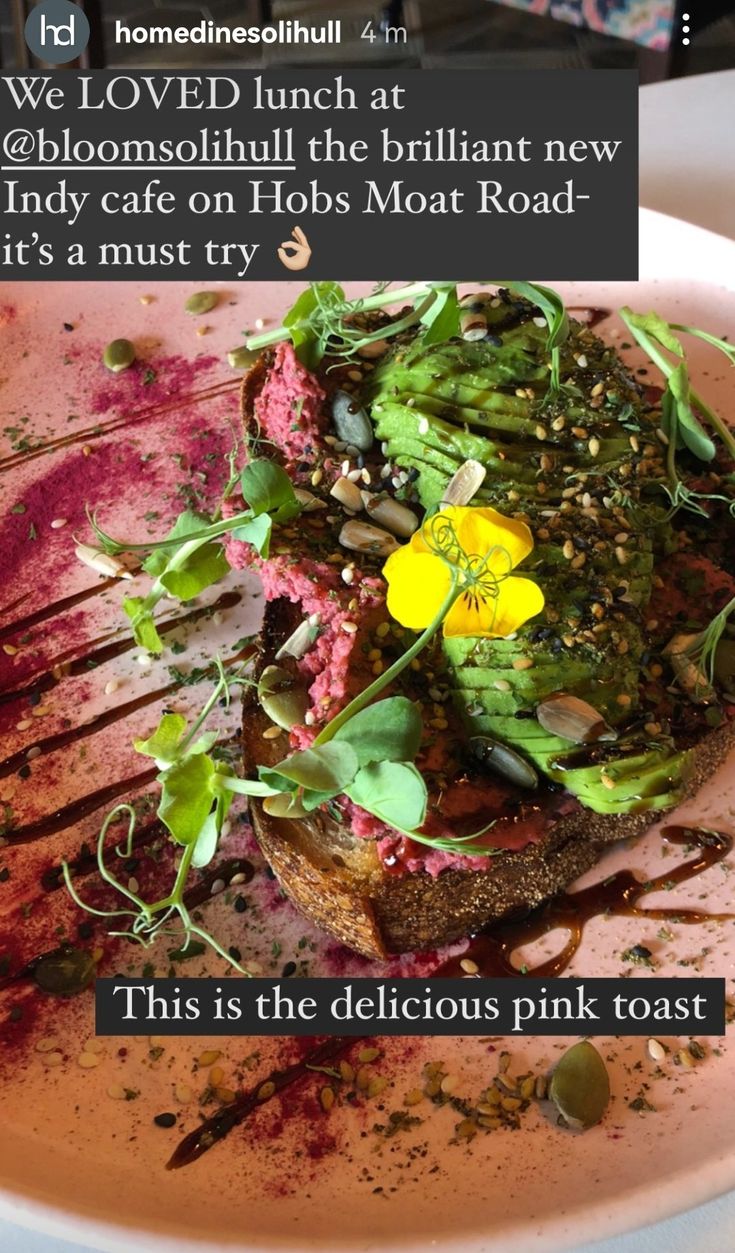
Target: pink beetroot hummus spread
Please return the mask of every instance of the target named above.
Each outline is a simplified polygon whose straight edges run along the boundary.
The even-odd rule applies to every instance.
[[[234,568],[257,568],[267,601],[284,598],[299,606],[303,618],[318,615],[320,629],[316,641],[297,665],[309,683],[309,724],[291,730],[292,748],[307,748],[319,730],[371,679],[362,657],[366,626],[385,620],[383,579],[360,570],[358,553],[345,555],[345,563],[353,557],[351,584],[344,583],[341,565],[326,559],[317,545],[308,544],[306,519],[298,519],[301,541],[283,553],[277,543],[269,559],[260,559],[249,544],[227,537],[227,559]],[[261,437],[281,448],[293,479],[307,485],[316,460],[322,467],[326,489],[340,474],[340,460],[323,440],[328,427],[325,391],[315,377],[298,362],[291,344],[283,343],[276,349],[273,362],[254,407]],[[464,777],[442,790],[440,802],[432,804],[424,829],[427,835],[449,837],[473,833],[493,823],[485,838],[491,847],[516,850],[542,839],[550,820],[576,804],[567,794],[543,797],[540,802],[519,802],[517,793],[490,778],[474,781]],[[487,857],[469,857],[420,844],[392,830],[371,814],[342,797],[341,808],[355,836],[376,840],[378,852],[386,869],[398,873],[425,871],[435,876],[450,867],[488,870]],[[418,764],[424,769],[431,794],[431,776],[451,753],[460,730],[457,726],[419,755]],[[230,514],[242,507],[242,502],[227,500],[223,511]],[[359,624],[359,631],[343,629],[345,624]]]

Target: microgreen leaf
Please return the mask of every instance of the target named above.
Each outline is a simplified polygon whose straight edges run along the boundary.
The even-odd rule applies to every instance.
[[[455,284],[448,284],[436,292],[435,298],[422,315],[420,321],[424,329],[420,336],[420,348],[424,348],[451,339],[459,333],[460,319],[460,308]]]
[[[678,433],[683,443],[700,460],[707,461],[714,458],[716,451],[714,443],[705,432],[692,410],[689,379],[685,361],[681,362],[671,372],[668,379],[667,390],[672,396],[676,406]]]
[[[514,281],[501,284],[526,299],[539,308],[545,317],[548,329],[547,348],[551,357],[550,386],[549,390],[552,395],[558,393],[560,386],[560,348],[569,336],[569,322],[564,303],[560,295],[552,289],[538,284]]]
[[[405,697],[397,696],[382,700],[358,712],[335,733],[333,743],[350,743],[361,767],[373,762],[389,761],[398,762],[413,761],[419,748],[422,731],[422,721],[416,705]]]
[[[376,762],[361,768],[346,791],[351,799],[386,823],[404,829],[420,828],[426,818],[427,790],[423,777],[413,764],[402,762]]]
[[[180,514],[163,542],[170,548],[177,548],[180,544],[171,544],[171,541],[183,541],[200,532],[211,524],[211,519],[205,515],[187,510]],[[153,577],[157,577],[165,570],[168,563],[167,549],[155,547],[141,567]]]
[[[348,743],[337,744],[333,742],[295,753],[272,768],[261,768],[259,772],[261,780],[279,792],[293,791],[295,787],[304,788],[309,792],[322,794],[322,799],[339,794],[355,778],[359,764],[357,755]],[[305,807],[309,807],[305,799]]]
[[[218,582],[229,573],[230,567],[221,544],[208,543],[197,549],[179,568],[164,571],[160,576],[160,582],[170,595],[181,601],[188,601],[193,599],[205,589]]]
[[[134,638],[137,644],[152,653],[160,653],[163,649],[163,642],[156,628],[152,612],[145,599],[141,597],[126,597],[123,601],[123,610],[131,621]]]
[[[248,520],[241,524],[232,533],[234,539],[247,543],[254,547],[261,557],[267,558],[269,554],[272,525],[270,514],[264,513],[259,516]]]
[[[627,310],[629,326],[644,332],[668,350],[680,358],[684,356],[684,352],[681,342],[674,333],[669,323],[658,314],[652,311],[646,314],[637,314]]]
[[[313,284],[301,293],[292,307],[284,317],[283,324],[288,330],[299,360],[309,369],[314,369],[322,359],[326,348],[328,333],[318,317],[324,302],[328,304],[342,304],[346,298],[341,286],[335,282],[322,282]]]
[[[153,758],[158,762],[169,764],[174,762],[178,756],[182,739],[186,730],[186,720],[181,714],[173,713],[164,713],[155,731],[146,739],[134,739],[134,747],[136,752]]]
[[[204,754],[196,754],[172,766],[161,775],[162,794],[158,809],[158,815],[177,843],[184,845],[195,843],[211,810],[213,798],[212,783],[215,772],[215,766],[211,758]]]
[[[250,462],[243,470],[241,476],[241,488],[243,496],[255,517],[267,512],[273,513],[285,505],[296,503],[292,481],[284,470],[276,463],[265,459],[258,459]]]

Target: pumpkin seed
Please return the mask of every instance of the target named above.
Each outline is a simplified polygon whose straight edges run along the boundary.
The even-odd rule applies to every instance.
[[[43,991],[60,996],[71,996],[80,992],[92,982],[95,972],[95,964],[92,954],[87,950],[76,949],[69,945],[65,945],[41,958],[34,967],[33,974],[36,983]]]
[[[301,622],[275,654],[275,661],[281,660],[285,656],[290,656],[298,660],[305,655],[317,637],[319,624],[318,619],[314,621],[315,614]]]
[[[226,355],[227,362],[234,370],[246,370],[250,369],[257,359],[259,355],[257,351],[251,350],[242,345],[229,351]]]
[[[308,697],[305,689],[296,683],[293,675],[281,667],[269,665],[263,671],[258,684],[257,694],[260,705],[269,718],[280,727],[287,730],[296,725],[303,724],[308,702]]]
[[[446,488],[441,502],[442,506],[467,506],[474,497],[482,484],[486,476],[486,469],[477,460],[469,459],[454,473]]]
[[[485,766],[519,787],[530,789],[535,789],[538,785],[538,776],[534,768],[521,756],[508,746],[487,736],[478,736],[470,738],[470,748],[476,758]]]
[[[334,395],[332,402],[332,420],[339,439],[363,452],[367,451],[373,446],[374,436],[372,424],[364,408],[347,392],[339,390]]]
[[[263,799],[263,810],[271,816],[279,818],[301,819],[307,816],[307,812],[296,796],[290,793],[280,793]]]
[[[135,348],[129,340],[120,337],[108,344],[103,353],[103,363],[107,369],[114,373],[119,373],[130,367],[136,359]]]
[[[617,740],[618,734],[616,730],[608,725],[599,711],[585,701],[564,692],[553,694],[536,707],[536,718],[540,725],[551,734],[576,743]]]
[[[186,301],[184,306],[186,313],[193,316],[197,316],[205,314],[211,311],[218,304],[219,298],[218,293],[211,291],[204,291],[192,294]]]
[[[567,1122],[577,1128],[588,1128],[596,1124],[602,1119],[610,1099],[610,1086],[609,1077],[604,1061],[590,1041],[581,1041],[569,1049],[562,1057],[553,1073],[549,1087],[549,1096]]]

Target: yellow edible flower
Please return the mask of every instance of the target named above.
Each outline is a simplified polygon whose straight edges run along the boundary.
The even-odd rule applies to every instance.
[[[408,543],[390,555],[382,570],[388,583],[387,608],[402,626],[416,630],[427,628],[436,618],[445,603],[449,605],[443,621],[444,636],[500,638],[508,636],[543,609],[544,599],[541,589],[531,580],[509,574],[533,550],[533,537],[527,524],[504,516],[492,508],[448,506],[426,519]]]

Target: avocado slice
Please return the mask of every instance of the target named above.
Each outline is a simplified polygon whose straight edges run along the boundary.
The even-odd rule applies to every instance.
[[[548,374],[547,333],[534,307],[503,292],[485,306],[489,326],[487,339],[470,343],[457,339],[423,349],[409,343],[393,349],[373,371],[364,397],[388,461],[417,472],[416,486],[423,507],[438,506],[450,477],[467,458],[477,459],[488,472],[473,504],[487,504],[527,522],[535,536],[535,548],[518,572],[537,581],[545,593],[545,611],[507,640],[443,639],[452,691],[471,735],[489,735],[522,751],[547,778],[562,784],[588,808],[604,814],[668,808],[677,803],[691,758],[667,740],[652,745],[636,721],[644,645],[641,614],[651,597],[654,562],[668,540],[666,513],[655,484],[664,477],[663,449],[655,434],[656,421],[635,381],[615,353],[584,326],[574,321],[562,352],[562,393],[547,400]],[[534,716],[539,702],[563,690],[591,704],[611,726],[621,728],[620,752],[611,744],[603,762],[560,765],[574,746],[544,730]]]

